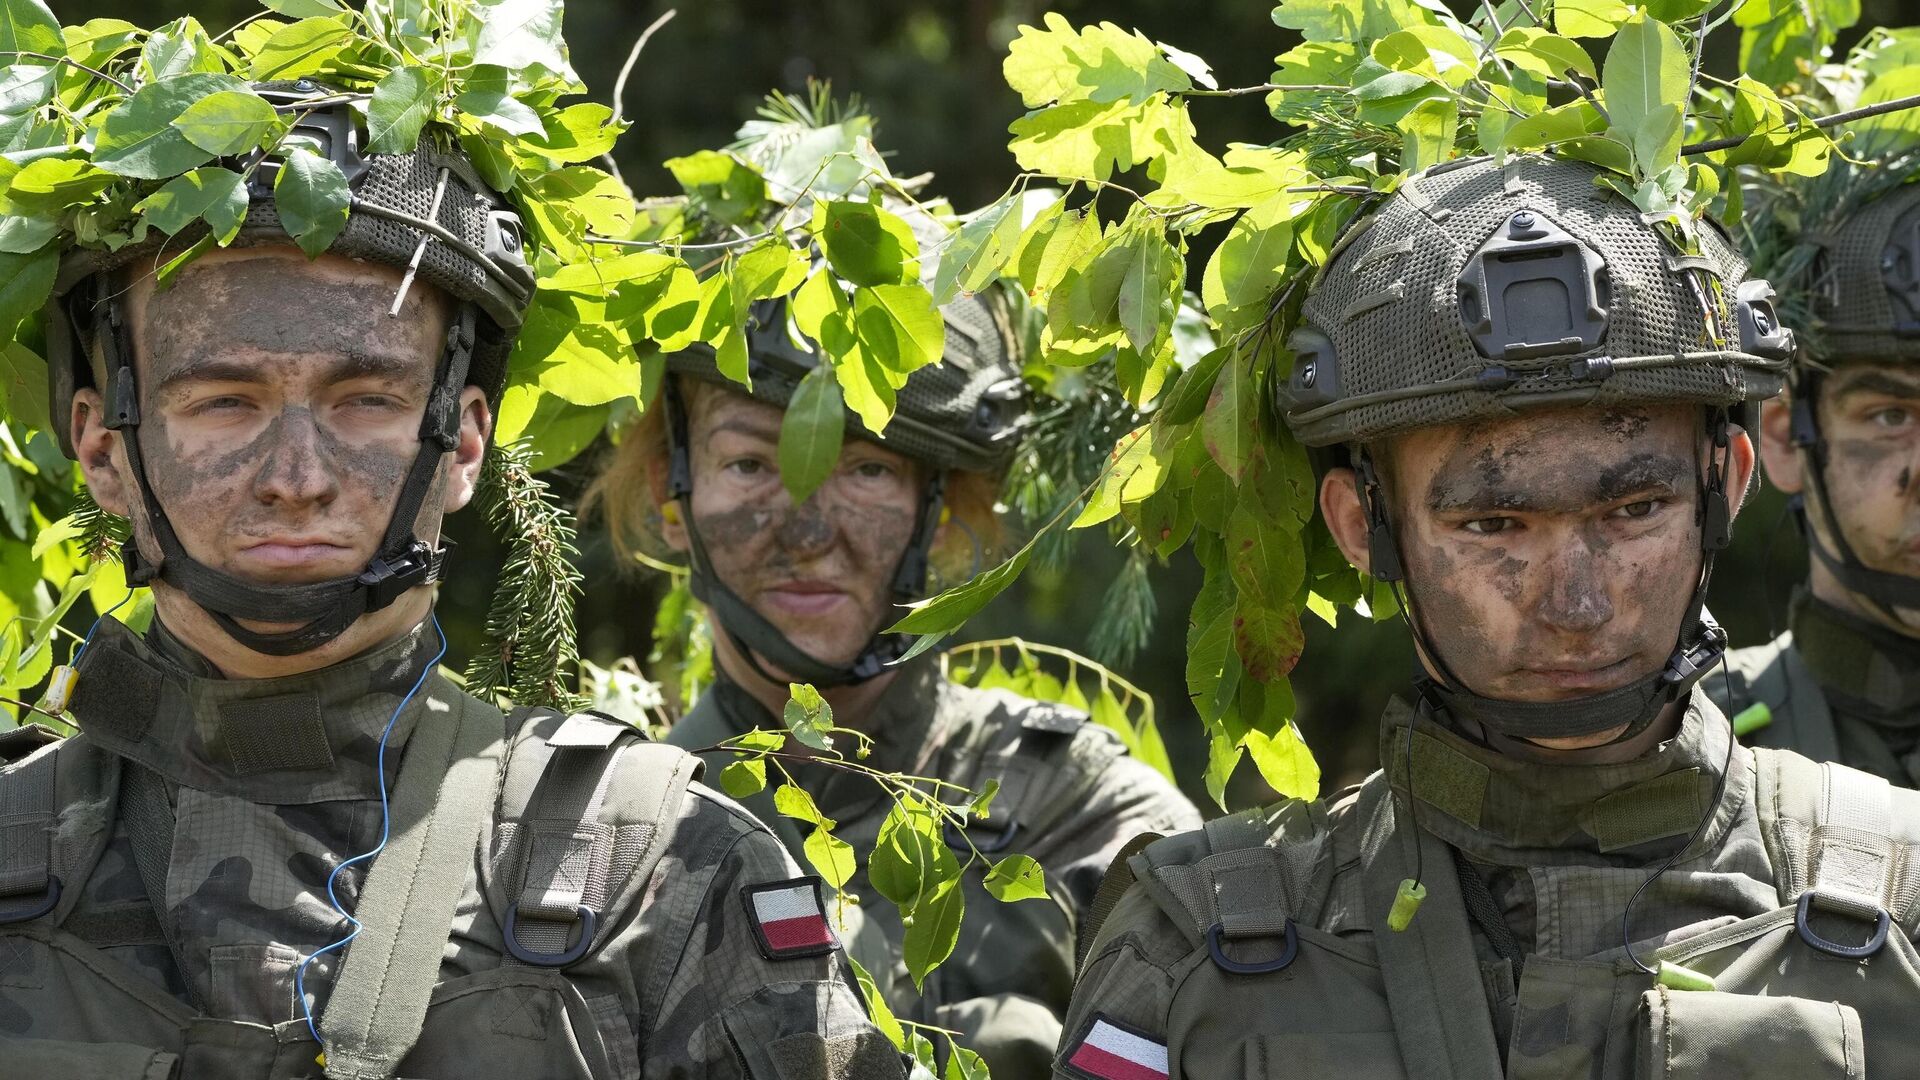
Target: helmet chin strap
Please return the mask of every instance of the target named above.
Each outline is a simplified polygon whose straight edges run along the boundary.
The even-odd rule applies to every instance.
[[[1406,579],[1405,565],[1387,509],[1388,502],[1370,454],[1364,447],[1353,450],[1353,463],[1369,528],[1369,547],[1374,576],[1390,583],[1417,644],[1435,671],[1422,670],[1417,680],[1421,695],[1433,705],[1498,735],[1525,740],[1583,738],[1622,728],[1609,744],[1629,740],[1647,729],[1669,705],[1684,696],[1725,654],[1727,636],[1705,609],[1704,601],[1716,554],[1730,542],[1730,507],[1724,490],[1731,451],[1726,410],[1715,410],[1710,419],[1711,435],[1718,457],[1710,461],[1695,517],[1701,529],[1701,567],[1676,644],[1662,669],[1625,686],[1586,697],[1550,702],[1519,702],[1487,697],[1474,692],[1456,675],[1408,602],[1401,586]]]
[[[686,408],[676,385],[670,377],[661,391],[666,410],[670,457],[668,486],[670,496],[680,504],[689,543],[691,592],[708,607],[744,662],[760,677],[777,686],[794,679],[825,689],[858,684],[880,675],[907,653],[913,641],[909,635],[875,633],[855,658],[846,664],[830,664],[803,650],[720,579],[694,520],[691,499],[693,491]],[[920,498],[914,533],[893,572],[890,593],[896,604],[920,600],[925,590],[930,552],[944,502],[945,470],[933,469]],[[789,678],[776,677],[762,662],[762,658]]]
[[[1828,465],[1827,443],[1819,427],[1816,401],[1821,378],[1813,372],[1804,372],[1795,379],[1790,407],[1790,441],[1806,453],[1813,468],[1805,471],[1807,493],[1827,523],[1835,551],[1830,549],[1813,528],[1807,498],[1796,495],[1790,503],[1798,518],[1809,551],[1842,586],[1894,622],[1905,623],[1895,608],[1920,611],[1920,578],[1871,568],[1861,561],[1847,539],[1836,515],[1826,481]]]
[[[463,303],[450,323],[419,433],[421,446],[404,480],[376,556],[356,575],[305,584],[265,585],[249,582],[201,563],[188,554],[147,477],[139,436],[141,418],[130,328],[117,297],[93,305],[93,336],[103,351],[107,376],[104,427],[120,431],[133,482],[162,557],[157,564],[145,562],[133,538],[122,547],[128,583],[134,587],[162,579],[202,607],[234,641],[257,652],[281,657],[308,652],[336,639],[364,614],[387,607],[411,588],[438,581],[446,551],[417,538],[412,530],[446,455],[458,445],[460,420],[459,397],[465,385],[475,339],[476,306]],[[266,633],[246,628],[240,620],[301,624],[290,630]]]

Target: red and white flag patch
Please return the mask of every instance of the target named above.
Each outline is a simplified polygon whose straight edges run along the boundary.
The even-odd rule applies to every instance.
[[[1074,1073],[1095,1080],[1169,1080],[1168,1050],[1165,1043],[1120,1025],[1097,1013],[1086,1030],[1065,1057],[1065,1063]]]
[[[815,875],[791,880],[750,887],[744,891],[744,898],[760,949],[767,958],[777,960],[820,955],[834,951],[838,946],[827,919],[821,894],[821,880]]]

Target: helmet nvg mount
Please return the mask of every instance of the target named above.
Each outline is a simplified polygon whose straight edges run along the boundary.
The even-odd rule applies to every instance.
[[[942,515],[947,469],[993,473],[1007,466],[1027,425],[1027,394],[1005,316],[983,296],[962,296],[941,308],[946,339],[941,361],[915,370],[897,393],[897,408],[884,433],[872,434],[849,408],[849,433],[891,448],[929,467],[911,539],[893,573],[890,589],[896,604],[919,600],[925,592],[931,546]],[[804,652],[718,578],[691,514],[692,479],[685,402],[670,378],[663,392],[670,446],[669,495],[682,503],[690,546],[691,590],[710,608],[744,660],[769,681],[777,681],[755,658],[763,657],[793,677],[824,687],[859,683],[880,674],[911,647],[906,635],[876,635],[851,663],[830,664]],[[700,344],[669,357],[668,372],[719,385],[785,409],[803,378],[821,359],[789,327],[785,300],[757,302],[746,325],[751,391],[720,374],[712,348]]]
[[[1827,484],[1828,448],[1819,423],[1817,403],[1826,370],[1850,364],[1920,365],[1920,184],[1908,182],[1856,209],[1830,231],[1810,238],[1817,252],[1811,266],[1810,305],[1816,321],[1793,372],[1790,437],[1809,457],[1812,468],[1805,470],[1808,495],[1826,519],[1831,546],[1811,529],[1804,498],[1794,498],[1809,551],[1846,589],[1893,618],[1896,608],[1920,610],[1920,577],[1868,568],[1858,557],[1835,516]]]
[[[128,461],[162,558],[157,564],[146,562],[131,539],[124,549],[129,584],[163,580],[195,600],[233,639],[263,654],[290,655],[312,650],[336,638],[363,614],[386,607],[410,588],[437,581],[445,553],[413,535],[413,525],[446,453],[458,444],[460,391],[473,384],[497,401],[505,380],[506,360],[534,290],[534,276],[523,255],[524,234],[518,215],[479,179],[464,157],[423,143],[409,154],[363,155],[355,114],[335,93],[307,80],[257,85],[256,92],[283,108],[308,100],[323,102],[303,112],[288,136],[287,145],[303,146],[339,166],[353,193],[348,221],[327,252],[407,269],[456,301],[419,435],[421,442],[375,556],[364,571],[351,577],[298,585],[263,585],[247,582],[202,564],[186,552],[146,477],[137,431],[142,420],[130,322],[113,275],[161,258],[162,247],[197,240],[197,234],[155,239],[114,250],[75,249],[63,259],[46,317],[53,426],[63,451],[74,455],[69,419],[74,393],[93,384],[92,359],[106,372],[104,424],[122,432]],[[278,161],[259,162],[248,184],[249,210],[231,246],[292,245],[274,204],[273,187]],[[289,631],[262,633],[240,625],[239,619],[302,624]]]
[[[1783,386],[1795,338],[1779,322],[1768,283],[1745,279],[1746,265],[1717,223],[1701,222],[1698,255],[1682,255],[1621,196],[1595,183],[1597,166],[1531,154],[1509,160],[1463,159],[1411,177],[1385,203],[1349,230],[1305,298],[1291,376],[1276,391],[1278,409],[1298,439],[1309,447],[1349,444],[1371,530],[1370,553],[1375,577],[1397,583],[1404,566],[1368,443],[1420,428],[1505,418],[1535,409],[1695,403],[1709,410],[1717,460],[1709,463],[1700,508],[1702,566],[1686,623],[1665,669],[1634,684],[1583,700],[1539,705],[1482,698],[1458,680],[1412,611],[1407,621],[1442,678],[1424,689],[1444,707],[1504,736],[1523,738],[1576,737],[1626,725],[1634,735],[1703,676],[1724,650],[1725,637],[1703,608],[1714,553],[1728,542],[1729,512],[1725,489],[1728,410],[1775,395]]]

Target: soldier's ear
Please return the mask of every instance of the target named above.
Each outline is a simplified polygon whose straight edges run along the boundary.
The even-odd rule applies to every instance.
[[[1730,514],[1736,517],[1751,489],[1750,482],[1755,478],[1756,454],[1753,438],[1742,428],[1735,426],[1730,430],[1727,487]]]
[[[479,387],[469,386],[463,389],[460,400],[460,428],[458,441],[446,463],[446,482],[442,513],[452,513],[466,506],[473,498],[493,423],[493,417],[483,392]]]
[[[1786,395],[1761,403],[1757,450],[1764,465],[1765,476],[1776,488],[1790,495],[1800,493],[1804,486],[1802,457],[1791,440],[1791,404]]]
[[[1321,512],[1332,536],[1349,563],[1363,573],[1371,573],[1369,521],[1359,492],[1356,472],[1348,466],[1329,469],[1322,480],[1319,495]]]

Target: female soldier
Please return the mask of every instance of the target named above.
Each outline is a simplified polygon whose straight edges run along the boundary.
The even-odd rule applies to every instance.
[[[898,394],[898,411],[882,436],[870,433],[852,416],[836,468],[812,495],[796,506],[778,476],[778,440],[784,409],[816,358],[789,335],[780,303],[761,304],[749,334],[751,393],[719,374],[712,351],[700,347],[672,356],[661,403],[620,446],[588,497],[603,510],[623,554],[658,543],[689,558],[694,594],[708,605],[718,681],[671,731],[669,742],[704,749],[756,727],[778,728],[790,681],[811,682],[832,706],[836,723],[872,737],[871,768],[939,777],[977,789],[993,778],[1002,784],[989,817],[947,841],[962,852],[1027,853],[1046,870],[1051,901],[991,902],[976,870],[965,881],[968,912],[957,947],[916,996],[902,958],[905,931],[893,905],[872,901],[863,868],[847,888],[868,900],[848,940],[900,1016],[954,1030],[1001,1076],[1038,1076],[1047,1072],[1074,973],[1077,928],[1115,854],[1135,835],[1197,826],[1199,814],[1175,788],[1082,714],[1003,691],[974,690],[948,681],[932,655],[891,666],[909,642],[880,632],[899,616],[893,606],[924,595],[929,557],[946,539],[996,535],[995,490],[1024,427],[1025,393],[1004,313],[982,297],[968,296],[947,305],[945,359],[915,372]],[[892,802],[871,781],[832,768],[795,769],[795,778],[856,848],[869,848]],[[749,802],[800,858],[803,836],[762,794]]]

